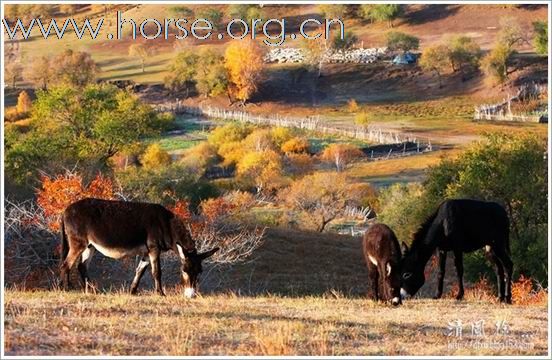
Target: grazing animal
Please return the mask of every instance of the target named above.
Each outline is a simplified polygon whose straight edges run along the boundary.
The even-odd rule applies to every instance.
[[[460,300],[464,297],[463,276],[463,253],[468,253],[484,247],[487,257],[494,265],[497,276],[498,290],[498,295],[501,302],[511,303],[511,283],[513,264],[510,257],[509,240],[509,221],[506,211],[499,203],[465,199],[445,200],[438,208],[421,226],[414,236],[410,250],[403,242],[402,283],[401,296],[414,295],[425,282],[424,268],[435,249],[438,249],[439,255],[438,289],[435,298],[440,298],[442,294],[447,252],[453,251],[459,286],[459,291],[456,298]]]
[[[108,257],[117,259],[128,256],[137,255],[141,256],[130,290],[132,294],[136,293],[141,277],[150,264],[155,285],[155,289],[160,295],[164,295],[161,282],[160,254],[172,249],[181,259],[181,274],[185,296],[191,298],[196,292],[199,275],[202,271],[201,261],[211,256],[220,249],[215,248],[203,253],[197,253],[195,243],[183,222],[163,206],[157,204],[104,200],[89,198],[75,202],[67,207],[62,216],[60,225],[62,249],[60,273],[64,289],[69,286],[69,273],[75,262],[79,259],[78,268],[84,287],[89,283],[87,269],[95,249]]]
[[[383,285],[384,299],[391,299],[392,304],[396,306],[401,303],[400,291],[401,281],[401,273],[400,269],[401,255],[399,243],[393,231],[387,225],[381,224],[374,224],[365,233],[363,239],[363,250],[367,266],[375,300],[379,300],[380,297],[378,291],[380,280]]]

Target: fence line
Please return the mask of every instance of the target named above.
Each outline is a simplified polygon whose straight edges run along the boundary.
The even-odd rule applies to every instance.
[[[177,113],[184,113],[192,115],[225,120],[232,120],[263,125],[278,126],[292,128],[296,128],[314,131],[324,134],[338,135],[385,145],[394,144],[411,143],[416,144],[416,151],[421,152],[432,151],[433,149],[430,139],[423,139],[413,135],[409,134],[373,126],[362,127],[349,125],[329,126],[320,120],[320,116],[307,117],[303,118],[286,116],[282,116],[278,114],[267,116],[253,114],[243,111],[218,108],[209,106],[205,107],[187,106],[177,101],[172,103],[159,104],[155,106],[158,111],[163,111]]]
[[[502,102],[494,104],[484,104],[475,108],[474,115],[474,120],[485,120],[506,121],[529,122],[547,122],[547,115],[512,115],[511,106],[512,101],[519,101],[531,97],[535,97],[547,91],[546,86],[532,82],[523,85],[519,88],[516,94],[503,100]]]

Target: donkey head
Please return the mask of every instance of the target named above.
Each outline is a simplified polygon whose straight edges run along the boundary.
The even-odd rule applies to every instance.
[[[194,249],[189,251],[182,250],[181,246],[177,245],[181,259],[181,276],[183,285],[185,289],[184,292],[185,297],[190,298],[194,297],[197,291],[199,279],[199,277],[203,270],[202,267],[202,261],[212,255],[220,249],[217,247],[205,252],[199,253]]]
[[[420,263],[417,254],[409,250],[408,246],[403,242],[401,247],[403,255],[401,267],[401,288],[400,293],[402,297],[414,296],[423,285],[425,281],[424,269],[425,265]]]
[[[171,220],[171,227],[174,251],[178,253],[181,261],[181,276],[184,289],[185,287],[184,294],[188,299],[194,297],[197,291],[199,276],[202,271],[202,261],[212,255],[220,249],[217,247],[199,254],[195,247],[195,243],[190,234],[185,223],[176,217]]]
[[[401,304],[401,298],[400,294],[401,286],[401,279],[400,264],[396,263],[388,262],[385,265],[385,274],[384,279],[386,295],[388,299],[392,299],[391,301],[394,306]]]

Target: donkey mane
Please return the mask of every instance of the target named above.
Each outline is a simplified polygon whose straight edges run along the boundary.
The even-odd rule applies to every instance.
[[[411,249],[414,249],[422,245],[425,238],[429,229],[437,216],[438,210],[433,213],[433,214],[426,218],[426,220],[419,226],[418,230],[414,233],[413,238],[412,244],[411,245]]]

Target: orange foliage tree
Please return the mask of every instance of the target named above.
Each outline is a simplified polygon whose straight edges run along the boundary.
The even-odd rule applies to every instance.
[[[114,199],[113,183],[110,179],[99,174],[89,183],[85,184],[81,175],[69,171],[64,174],[51,177],[44,175],[41,178],[41,186],[37,191],[37,203],[43,211],[45,216],[48,220],[48,227],[55,231],[59,230],[59,218],[67,206],[74,202],[84,198],[90,197],[106,199]]]
[[[252,41],[235,41],[228,46],[225,53],[225,67],[228,72],[229,81],[230,83],[229,90],[229,94],[238,100],[244,103],[252,96],[257,89],[261,76],[264,64],[259,46]]]

